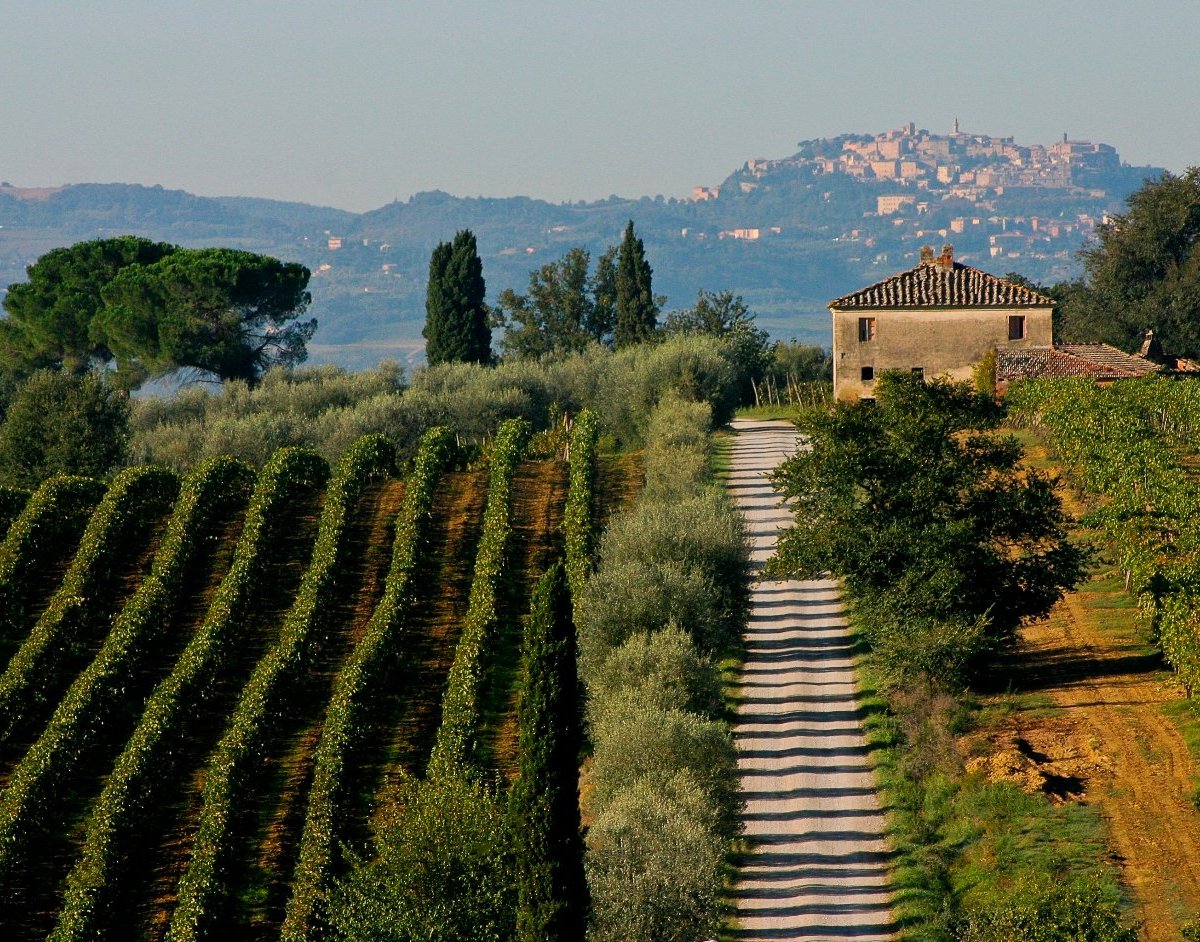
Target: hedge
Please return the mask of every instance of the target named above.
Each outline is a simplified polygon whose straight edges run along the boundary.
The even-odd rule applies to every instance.
[[[73,682],[42,734],[16,766],[0,802],[0,873],[13,864],[29,836],[36,834],[58,806],[65,780],[126,699],[126,683],[142,669],[143,662],[163,640],[162,636],[179,602],[179,591],[200,548],[197,538],[214,520],[245,499],[252,472],[236,459],[222,458],[206,462],[186,478],[148,576],[125,605],[93,661]]]
[[[406,619],[417,591],[412,582],[427,538],[436,484],[455,451],[454,435],[448,428],[438,427],[426,432],[406,484],[404,503],[396,523],[391,564],[382,595],[363,636],[336,679],[316,753],[297,867],[282,929],[283,942],[301,942],[324,932],[323,902],[337,859],[338,839],[345,829],[347,760],[370,730],[369,715],[380,688],[396,681],[393,674],[401,654]]]
[[[429,763],[429,775],[436,777],[451,774],[470,774],[478,769],[480,760],[478,752],[482,721],[480,704],[487,660],[499,627],[498,594],[511,527],[510,514],[512,477],[530,433],[529,424],[520,418],[501,423],[492,447],[489,489],[466,616],[447,683],[442,705],[442,717]]]
[[[0,548],[0,639],[17,642],[26,628],[29,584],[36,575],[64,552],[64,547],[76,544],[105,489],[99,481],[88,478],[59,475],[45,481],[30,498],[10,525]]]
[[[179,490],[178,476],[162,468],[145,466],[126,470],[117,475],[88,524],[73,561],[60,588],[0,678],[0,728],[7,737],[19,719],[29,719],[58,689],[54,680],[61,658],[79,643],[79,635],[106,610],[122,568],[140,550],[153,523],[169,509]]]
[[[177,888],[177,906],[167,933],[168,942],[192,942],[206,937],[227,886],[224,872],[234,836],[231,829],[254,774],[264,760],[263,750],[274,724],[280,721],[288,689],[306,674],[315,644],[333,611],[338,578],[344,568],[344,537],[364,487],[372,480],[389,475],[395,467],[395,449],[385,437],[377,435],[358,440],[339,461],[327,491],[312,559],[276,644],[260,661],[246,686],[208,769],[192,858]]]

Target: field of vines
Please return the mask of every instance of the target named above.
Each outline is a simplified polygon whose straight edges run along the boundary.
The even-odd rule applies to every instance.
[[[390,802],[410,780],[455,776],[505,789],[525,759],[518,710],[524,634],[539,582],[560,560],[576,592],[592,566],[597,527],[630,482],[605,480],[594,418],[585,412],[569,427],[533,435],[524,420],[506,421],[479,454],[463,455],[445,427],[426,432],[414,459],[402,462],[384,436],[360,438],[334,463],[305,448],[282,448],[258,470],[235,458],[212,458],[184,474],[155,467],[130,468],[105,483],[82,478],[54,477],[33,493],[0,488],[0,937],[6,940],[314,940],[327,937],[329,890],[357,863],[369,861]]]
[[[1200,689],[1200,418],[1200,383],[1151,377],[1100,388],[1088,380],[1042,380],[1014,385],[1007,397],[1010,418],[1017,424],[1040,429],[1061,457],[1067,474],[1090,503],[1086,521],[1098,529],[1104,542],[1112,550],[1157,644],[1190,696]]]

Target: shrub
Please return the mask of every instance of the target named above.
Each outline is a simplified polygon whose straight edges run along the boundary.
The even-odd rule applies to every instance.
[[[378,832],[376,860],[358,864],[331,894],[330,917],[333,937],[350,942],[506,942],[514,937],[516,902],[510,828],[501,803],[489,789],[456,776],[404,783]]]
[[[719,925],[725,845],[717,834],[716,813],[703,787],[686,771],[660,779],[641,779],[615,797],[596,819],[588,831],[587,876],[593,900],[589,942],[687,942],[716,937]]]
[[[101,477],[122,463],[126,454],[130,406],[124,394],[110,387],[96,374],[77,376],[44,370],[35,373],[17,389],[0,429],[0,481],[18,487],[34,487],[53,474],[73,474]]]
[[[586,410],[578,415],[572,428],[570,442],[568,494],[564,509],[563,525],[567,573],[572,600],[578,599],[592,570],[595,547],[595,524],[593,515],[598,427],[595,414]]]
[[[1019,880],[1014,888],[996,900],[968,912],[955,933],[956,942],[1006,942],[1017,939],[1027,942],[1137,942],[1141,937],[1139,927],[1124,925],[1118,904],[1094,882],[1077,881],[1064,887],[1061,882],[1045,878]]]
[[[604,704],[626,697],[661,710],[680,708],[705,716],[719,719],[725,712],[720,675],[712,661],[698,652],[690,636],[683,630],[672,624],[658,631],[633,634],[622,644],[609,652],[592,677],[589,686],[589,699],[595,712],[603,712]]]
[[[30,492],[24,489],[0,486],[0,538],[5,534],[9,526],[17,517],[30,498]]]
[[[662,709],[642,701],[634,692],[601,704],[592,702],[590,713],[594,750],[588,777],[593,790],[588,809],[598,816],[620,794],[642,779],[665,785],[678,771],[687,770],[702,787],[717,815],[718,833],[728,840],[737,833],[741,803],[738,793],[736,757],[728,726],[721,722],[701,717],[678,708]]]

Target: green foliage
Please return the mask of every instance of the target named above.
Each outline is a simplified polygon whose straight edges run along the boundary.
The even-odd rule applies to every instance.
[[[146,661],[163,643],[179,600],[181,588],[201,549],[199,537],[218,520],[233,511],[246,499],[252,474],[242,463],[228,459],[212,459],[186,478],[148,575],[122,609],[92,662],[78,675],[55,710],[45,730],[14,768],[0,805],[0,870],[11,867],[19,855],[19,848],[42,829],[57,811],[73,771],[83,766],[93,744],[119,723],[119,713],[129,698],[139,697],[138,683]]]
[[[0,535],[5,534],[9,526],[19,515],[31,496],[28,490],[0,485]]]
[[[6,335],[0,346],[14,346],[21,351],[21,363],[9,362],[20,373],[41,365],[79,374],[108,360],[112,354],[102,337],[93,334],[93,322],[104,305],[101,295],[103,289],[125,267],[151,265],[177,250],[175,246],[130,236],[90,241],[51,250],[27,268],[28,281],[9,286],[3,305],[10,317],[0,324],[0,334]]]
[[[739,402],[753,402],[753,383],[761,382],[772,360],[767,332],[755,326],[755,318],[742,298],[729,291],[717,292],[702,291],[698,293],[694,308],[669,313],[662,328],[668,336],[676,334],[697,334],[721,338],[728,350],[730,359],[739,374]]]
[[[588,779],[594,790],[589,800],[589,809],[599,815],[617,796],[644,780],[664,787],[677,772],[688,771],[701,786],[716,812],[716,831],[727,840],[738,834],[740,807],[735,748],[727,724],[686,711],[682,704],[664,709],[642,700],[634,689],[607,701],[589,701],[589,718],[594,748]]]
[[[422,433],[439,423],[453,428],[463,442],[481,442],[494,435],[502,420],[524,417],[537,430],[548,428],[552,414],[575,414],[586,408],[596,413],[602,430],[631,448],[644,440],[652,411],[667,394],[709,402],[718,424],[730,417],[737,400],[737,376],[719,339],[684,335],[653,345],[639,345],[614,353],[594,344],[584,352],[546,361],[506,361],[493,368],[467,363],[447,363],[414,371],[409,389],[403,389],[398,369],[393,366],[351,375],[332,367],[270,371],[256,389],[235,380],[216,393],[188,388],[171,399],[136,400],[132,424],[131,453],[135,461],[160,463],[183,471],[205,457],[228,453],[254,464],[264,464],[276,448],[288,445],[310,447],[332,461],[363,434],[386,434],[405,461],[415,455]]]
[[[7,738],[19,721],[27,726],[41,716],[45,707],[61,692],[57,670],[64,657],[74,650],[89,630],[96,630],[112,596],[118,574],[144,546],[151,527],[169,509],[179,490],[178,477],[162,468],[142,467],[122,471],[114,480],[89,521],[65,579],[0,678],[0,731]],[[7,853],[6,838],[0,838],[0,857]]]
[[[600,565],[581,597],[577,614],[580,630],[581,660],[585,676],[589,676],[611,649],[638,632],[657,630],[672,622],[687,629],[701,651],[720,655],[737,648],[748,607],[749,572],[743,522],[721,490],[713,488],[685,498],[648,500],[612,521],[601,540]]]
[[[19,385],[0,429],[0,481],[20,487],[35,487],[52,474],[72,474],[101,477],[123,462],[126,455],[130,406],[126,397],[93,372],[79,376],[41,370]]]
[[[670,392],[662,399],[652,415],[643,456],[646,497],[658,500],[685,499],[713,484],[711,439],[709,433],[712,423],[712,406],[707,402],[694,402],[685,400]]]
[[[1051,480],[1036,471],[1019,470],[1020,448],[1013,439],[989,434],[999,416],[990,400],[961,385],[939,380],[927,383],[909,374],[885,373],[876,385],[876,402],[838,403],[832,411],[808,413],[799,424],[810,444],[778,468],[774,479],[794,508],[795,526],[783,534],[767,571],[778,577],[812,578],[827,570],[844,579],[849,599],[880,655],[902,674],[914,666],[903,659],[909,651],[926,655],[943,643],[932,637],[910,648],[882,646],[902,636],[908,621],[943,623],[935,635],[977,629],[982,618],[988,625],[987,642],[978,646],[981,654],[1011,643],[1022,620],[1045,617],[1058,597],[1081,578],[1084,553],[1066,540],[1065,518]],[[967,678],[957,673],[932,679],[954,685]],[[952,665],[937,654],[927,664]]]
[[[309,667],[315,646],[331,616],[337,580],[345,564],[345,535],[354,509],[367,482],[390,474],[394,467],[395,450],[381,435],[361,439],[340,460],[328,488],[311,561],[275,645],[264,655],[247,683],[222,738],[215,751],[206,776],[202,807],[191,860],[178,885],[178,903],[166,938],[174,942],[204,938],[228,888],[224,878],[224,867],[233,842],[232,825],[253,774],[261,766],[263,749],[273,725],[279,721],[290,690]]]
[[[593,567],[596,535],[593,508],[597,468],[596,455],[598,424],[594,412],[586,410],[577,415],[571,430],[569,450],[569,480],[562,525],[564,537],[567,575],[572,601],[578,598]]]
[[[474,234],[468,229],[456,233],[452,242],[440,243],[431,254],[426,304],[426,322],[423,334],[426,340],[426,358],[431,365],[456,361],[487,364],[491,359],[491,331],[488,325],[488,311],[485,301],[485,286]]]
[[[261,591],[264,568],[290,531],[288,514],[295,502],[326,484],[329,467],[313,453],[288,448],[280,451],[258,475],[231,567],[219,586],[202,625],[197,629],[169,675],[153,691],[88,820],[82,854],[70,874],[56,933],[56,938],[94,938],[119,915],[112,910],[120,895],[124,869],[140,818],[159,803],[159,788],[171,779],[165,773],[215,687],[221,671],[239,645],[243,627]]]
[[[719,682],[708,652],[736,650],[749,603],[749,552],[741,518],[708,472],[710,402],[688,402],[666,387],[644,427],[648,430],[647,460],[654,482],[630,509],[612,521],[602,540],[599,565],[577,600],[582,669],[588,686],[588,709],[593,755],[588,771],[588,809],[594,817],[588,832],[585,864],[592,904],[589,940],[676,939],[689,941],[714,935],[721,911],[724,858],[738,827],[738,780],[732,740],[726,725]]]
[[[788,379],[795,383],[832,382],[832,354],[820,346],[805,344],[793,340],[789,341],[780,340],[771,345],[768,372],[779,383],[786,384]]]
[[[1044,381],[1016,384],[1006,397],[1015,420],[1042,428],[1069,470],[1073,481],[1100,505],[1088,517],[1112,547],[1127,581],[1163,652],[1189,694],[1200,687],[1200,493],[1200,489],[1179,462],[1175,448],[1194,448],[1194,431],[1200,418],[1200,394],[1192,382],[1151,379],[1119,383],[1105,389],[1085,381]]]
[[[105,304],[91,325],[91,336],[101,338],[117,360],[119,373],[137,378],[189,367],[224,379],[240,379],[252,384],[273,364],[293,365],[306,359],[306,344],[316,330],[316,320],[293,323],[306,309],[312,298],[306,289],[310,273],[303,265],[235,249],[176,249],[154,264],[126,266],[100,291]]]
[[[593,913],[588,942],[692,942],[717,936],[721,913],[720,895],[726,847],[719,834],[711,803],[701,785],[686,771],[662,780],[642,779],[614,798],[588,829],[587,877],[591,889]]]
[[[313,777],[292,888],[281,933],[282,940],[303,940],[321,935],[326,925],[323,899],[338,861],[340,836],[345,828],[347,762],[368,731],[373,699],[394,674],[403,646],[405,623],[417,591],[412,581],[428,535],[435,489],[442,473],[456,453],[452,433],[438,426],[425,435],[406,486],[403,505],[396,522],[392,558],[383,593],[363,635],[336,678],[314,760]]]
[[[593,281],[588,274],[590,255],[584,248],[578,247],[569,250],[560,260],[549,263],[530,273],[528,295],[521,295],[510,289],[503,290],[498,299],[497,318],[505,330],[502,346],[506,357],[535,358],[550,353],[583,350],[589,343],[602,341],[605,335],[597,329]]]
[[[625,229],[615,265],[615,302],[614,345],[619,348],[645,341],[652,337],[656,329],[660,303],[652,291],[652,270],[646,259],[643,242],[635,233],[632,219]]]
[[[593,711],[603,711],[603,705],[624,698],[662,711],[680,707],[698,715],[711,718],[722,718],[725,712],[720,675],[711,658],[701,655],[688,633],[673,624],[655,631],[632,635],[621,645],[610,651],[589,681],[589,693]]]
[[[955,942],[1006,942],[1017,939],[1027,942],[1137,942],[1142,937],[1138,927],[1125,924],[1118,905],[1094,882],[1077,881],[1064,887],[1061,881],[1044,878],[1023,880],[1002,898],[979,910],[969,914],[955,933]]]
[[[378,834],[376,860],[356,866],[334,891],[329,913],[334,938],[348,942],[505,942],[514,938],[517,895],[513,875],[512,836],[503,806],[496,796],[483,786],[453,774],[444,778],[405,781]]]
[[[73,547],[79,539],[92,512],[106,490],[100,482],[87,478],[55,476],[43,483],[28,500],[8,529],[0,548],[0,638],[5,643],[4,656],[8,655],[9,647],[21,641],[31,616],[29,605],[33,580],[66,547]]]
[[[558,563],[545,574],[534,591],[524,635],[521,691],[517,709],[519,773],[510,793],[509,808],[514,836],[518,891],[517,931],[515,937],[520,942],[575,942],[585,936],[587,888],[583,870],[583,850],[578,793],[582,730],[578,719],[580,696],[576,660],[576,642],[568,591],[562,567]]]
[[[499,593],[511,527],[510,517],[512,478],[529,436],[529,425],[521,420],[509,420],[502,424],[492,447],[488,495],[476,557],[467,611],[443,696],[441,721],[429,762],[429,776],[472,775],[480,771],[481,695],[499,623]]]

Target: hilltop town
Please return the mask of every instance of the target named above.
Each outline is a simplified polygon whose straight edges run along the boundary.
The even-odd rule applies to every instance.
[[[980,263],[990,259],[1069,263],[1071,256],[1107,217],[1105,208],[1135,187],[1156,168],[1136,168],[1123,164],[1115,147],[1110,144],[1064,138],[1052,144],[1017,144],[1014,138],[963,132],[956,117],[950,134],[938,134],[912,124],[874,135],[849,134],[801,142],[796,154],[782,159],[751,159],[719,186],[696,186],[692,202],[735,201],[803,180],[830,187],[822,195],[826,202],[838,202],[839,186],[851,181],[866,186],[871,198],[860,220],[851,220],[836,237],[841,241],[862,243],[866,263],[897,265],[915,259],[920,243],[952,238],[963,256]],[[782,227],[759,227],[749,221],[744,225],[716,232],[715,237],[754,241],[782,234]],[[707,239],[711,234],[694,230],[681,235]]]

